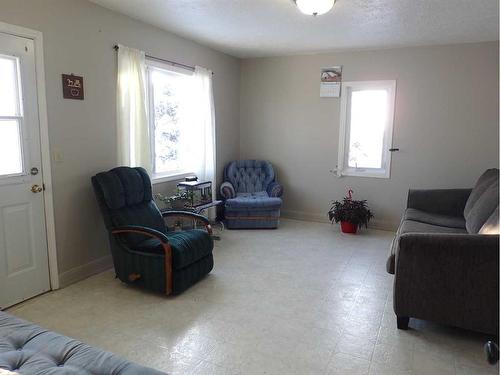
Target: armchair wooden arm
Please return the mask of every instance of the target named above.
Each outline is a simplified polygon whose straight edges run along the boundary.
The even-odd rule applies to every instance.
[[[165,234],[156,230],[147,227],[130,225],[128,226],[123,226],[114,228],[111,233],[114,235],[117,235],[129,233],[134,233],[139,234],[159,240],[163,248],[165,256],[164,258],[165,266],[165,294],[169,296],[172,292],[173,284],[172,255],[172,249]],[[136,274],[132,274],[128,276],[130,281],[134,281],[141,276]]]

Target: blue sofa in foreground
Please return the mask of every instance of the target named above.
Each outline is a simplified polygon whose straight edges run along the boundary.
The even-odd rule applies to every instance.
[[[283,187],[277,182],[274,169],[270,162],[259,160],[240,160],[231,162],[224,168],[224,181],[221,185],[220,190],[221,195],[225,201],[225,222],[228,229],[276,228],[279,226],[280,211],[282,204],[281,197],[283,193]]]
[[[113,354],[87,345],[81,342],[48,330],[26,321],[0,311],[0,373],[4,372],[21,375],[79,375],[85,374],[102,375],[165,375],[165,373],[130,362]]]

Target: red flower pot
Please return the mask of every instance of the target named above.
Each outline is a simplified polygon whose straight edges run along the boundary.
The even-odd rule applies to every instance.
[[[357,230],[357,225],[351,223],[346,221],[341,221],[341,230],[343,233],[356,234]]]

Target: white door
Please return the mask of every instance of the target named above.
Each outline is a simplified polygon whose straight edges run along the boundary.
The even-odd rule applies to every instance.
[[[42,173],[36,79],[34,40],[0,33],[0,309],[4,308],[44,292],[50,289],[43,192],[43,177]]]

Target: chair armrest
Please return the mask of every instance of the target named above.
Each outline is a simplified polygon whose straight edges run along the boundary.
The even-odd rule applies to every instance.
[[[158,231],[151,228],[140,226],[130,225],[113,228],[111,232],[114,235],[118,235],[128,233],[134,233],[141,234],[148,237],[155,238],[159,240],[163,248],[165,255],[164,259],[165,273],[165,294],[168,295],[172,293],[173,287],[173,279],[172,256],[172,249],[169,243],[167,236],[163,233]],[[129,281],[134,281],[142,277],[140,276],[142,275],[133,274],[129,275]]]
[[[131,233],[141,234],[145,236],[158,239],[161,243],[168,244],[169,241],[166,235],[163,233],[148,227],[132,225],[128,225],[126,226],[122,226],[113,228],[111,232],[114,235],[120,234]]]
[[[438,189],[418,190],[410,189],[408,195],[407,208],[412,208],[428,212],[445,215],[454,216],[463,216],[463,211],[468,198],[472,189]]]
[[[394,289],[394,308],[396,315],[427,319],[471,329],[487,332],[494,326],[498,327],[498,301],[499,245],[499,235],[407,233],[399,237],[399,248],[396,254]]]
[[[267,192],[270,197],[281,197],[283,194],[283,186],[277,182],[275,181],[271,183],[270,183],[267,188]]]
[[[234,187],[231,182],[227,181],[226,181],[222,183],[220,187],[220,193],[224,200],[225,199],[230,199],[235,197],[236,195],[236,193]]]
[[[168,217],[182,217],[189,218],[189,219],[201,221],[204,225],[207,231],[211,236],[212,234],[212,230],[209,219],[208,218],[202,215],[187,211],[164,211],[166,212],[162,212],[162,214],[163,218]]]

